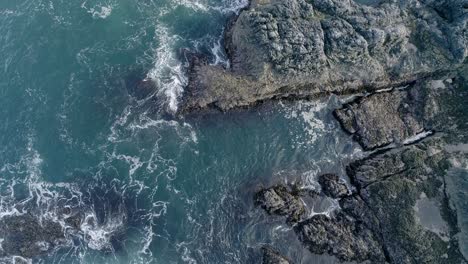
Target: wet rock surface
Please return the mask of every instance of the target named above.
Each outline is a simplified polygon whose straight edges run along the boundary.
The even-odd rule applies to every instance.
[[[412,138],[417,138],[421,134],[427,134],[439,130],[443,130],[447,128],[440,119],[441,115],[445,114],[441,101],[437,97],[444,93],[453,89],[455,84],[453,79],[458,77],[454,77],[455,73],[449,73],[445,75],[438,75],[428,78],[424,78],[405,87],[397,88],[360,97],[344,105],[343,108],[335,110],[334,115],[341,124],[345,131],[353,135],[363,148],[367,150],[371,150],[393,144],[397,146],[410,143]]]
[[[322,188],[322,192],[326,195],[333,198],[340,198],[344,197],[349,194],[348,193],[348,188],[345,183],[345,182],[340,179],[338,175],[332,174],[324,174],[319,177],[319,184],[320,184]]]
[[[420,94],[417,89],[408,90],[384,92],[365,97],[346,105],[343,109],[339,109],[335,111],[335,115],[346,131],[354,135],[356,139],[364,148],[369,150],[388,145],[392,143],[402,143],[404,139],[413,137],[426,130],[423,113],[417,111],[424,108],[420,105],[424,102]]]
[[[316,254],[326,254],[333,255],[341,260],[352,261],[362,261],[369,260],[375,263],[383,263],[385,260],[381,244],[377,237],[361,222],[351,218],[339,212],[337,215],[331,218],[325,215],[317,215],[301,223],[294,228],[299,238],[310,251]]]
[[[296,222],[300,220],[305,213],[305,209],[304,204],[301,200],[299,194],[290,189],[288,186],[280,185],[275,186],[258,191],[255,196],[255,203],[263,208],[267,212],[271,214],[283,216],[287,216],[288,222]]]
[[[263,100],[286,97],[309,98],[331,93],[344,94],[354,93],[358,91],[374,91],[378,89],[406,84],[435,73],[457,67],[465,61],[468,53],[466,28],[468,19],[467,0],[455,0],[431,1],[427,0],[387,1],[371,4],[352,1],[330,0],[295,0],[287,1],[265,0],[253,0],[248,8],[229,24],[225,37],[225,47],[231,62],[231,68],[225,69],[220,66],[212,66],[202,60],[194,60],[191,67],[189,85],[182,104],[181,111],[210,107],[226,110],[236,107],[249,105]]]
[[[214,108],[224,111],[232,108],[251,105],[265,100],[282,98],[309,99],[329,94],[361,94],[358,98],[333,112],[340,125],[366,150],[372,151],[367,157],[348,164],[346,171],[353,189],[351,194],[337,175],[323,175],[319,179],[323,195],[339,200],[340,209],[328,215],[304,216],[309,211],[300,200],[300,194],[292,192],[288,187],[279,185],[262,190],[255,195],[256,203],[270,214],[285,216],[304,245],[313,253],[333,255],[341,261],[376,263],[467,263],[458,246],[468,244],[458,239],[457,205],[451,205],[450,196],[446,193],[447,165],[451,155],[443,148],[447,142],[466,143],[468,139],[466,117],[460,114],[460,107],[466,106],[466,86],[468,45],[468,0],[352,1],[328,0],[292,1],[252,0],[249,7],[232,20],[225,33],[225,47],[231,63],[231,69],[210,65],[201,57],[193,57],[189,74],[189,84],[186,90],[181,108],[182,112],[206,108]],[[430,222],[420,220],[423,208],[438,218],[436,229]]]
[[[463,196],[460,192],[454,199],[447,191],[447,183],[456,180],[447,170],[460,159],[459,151],[464,148],[447,148],[447,144],[465,146],[467,141],[466,117],[458,116],[466,102],[466,85],[467,67],[457,71],[422,79],[402,89],[394,89],[361,97],[335,111],[335,115],[345,129],[352,134],[356,134],[354,138],[366,148],[371,149],[382,146],[388,146],[369,153],[367,157],[351,162],[345,169],[353,188],[351,193],[338,175],[327,174],[317,177],[324,195],[338,199],[340,208],[328,215],[319,214],[300,221],[293,227],[299,239],[312,253],[333,255],[342,261],[350,261],[370,263],[467,263],[463,249],[466,242],[460,239],[460,212],[455,211],[461,206],[455,204]],[[426,137],[413,139],[419,132],[430,128],[435,132]]]
[[[261,248],[263,253],[262,262],[264,264],[289,264],[291,263],[286,257],[282,256],[279,252],[272,248],[267,246],[265,246]]]
[[[456,236],[456,225],[451,222],[451,230],[442,236],[428,230],[417,221],[417,212],[415,212],[414,207],[421,196],[427,195],[439,205],[438,209],[444,217],[444,221],[450,222],[455,214],[449,210],[444,189],[444,178],[443,174],[445,158],[441,152],[435,154],[440,147],[441,142],[435,138],[410,146],[380,154],[355,162],[348,167],[349,175],[353,182],[357,182],[358,190],[356,195],[360,199],[342,201],[342,207],[344,212],[364,223],[376,235],[381,237],[383,245],[391,263],[462,263],[463,259],[458,249],[458,244]],[[396,169],[393,164],[395,160],[402,166]],[[393,162],[384,162],[389,159]]]
[[[40,223],[37,218],[29,214],[23,215],[12,215],[1,218],[0,223],[0,237],[2,238],[0,250],[0,257],[7,256],[21,256],[27,258],[31,258],[51,251],[58,245],[65,243],[64,233],[60,224],[56,222],[45,220]]]

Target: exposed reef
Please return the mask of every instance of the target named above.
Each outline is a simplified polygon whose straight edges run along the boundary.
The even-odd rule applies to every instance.
[[[0,219],[0,236],[1,238],[0,257],[11,256],[21,256],[26,258],[30,258],[47,253],[55,249],[57,245],[61,245],[66,243],[66,239],[62,230],[62,226],[57,222],[46,220],[40,223],[37,218],[30,214],[23,215],[16,215],[6,216]]]
[[[365,149],[374,150],[365,158],[351,162],[345,169],[353,190],[348,190],[347,185],[335,174],[326,174],[318,177],[322,194],[339,200],[340,208],[329,215],[318,214],[301,220],[294,224],[294,229],[299,239],[312,253],[333,255],[342,261],[352,261],[370,263],[466,263],[466,242],[460,234],[466,234],[466,227],[460,226],[461,213],[460,195],[453,200],[446,182],[460,181],[462,176],[448,173],[455,160],[459,162],[463,157],[463,147],[467,140],[467,118],[459,116],[466,104],[468,67],[464,66],[455,71],[437,75],[419,80],[405,87],[381,91],[359,97],[335,110],[335,116],[345,130],[350,133]],[[288,201],[298,200],[303,193],[289,193]],[[285,210],[283,215],[290,217],[291,211]],[[277,185],[275,189],[288,189]],[[461,147],[451,149],[448,145]]]
[[[279,185],[264,189],[257,192],[255,196],[255,203],[263,208],[267,212],[271,214],[283,216],[287,216],[289,222],[298,222],[304,216],[305,212],[304,204],[301,200],[298,192],[293,190],[287,186],[282,185]]]
[[[315,196],[282,184],[258,190],[254,202],[271,215],[284,216],[302,242],[312,253],[333,255],[341,261],[372,263],[467,263],[467,227],[461,216],[464,205],[461,197],[467,197],[466,193],[460,192],[452,195],[454,182],[465,182],[456,174],[449,172],[453,166],[460,166],[468,151],[463,148],[468,141],[468,119],[462,114],[467,102],[468,0],[377,0],[373,1],[311,0],[252,0],[249,6],[230,22],[225,32],[224,47],[232,65],[228,68],[209,64],[202,56],[190,56],[189,83],[182,100],[180,111],[185,112],[208,108],[223,110],[252,105],[265,100],[286,98],[310,99],[331,94],[352,94],[358,97],[334,111],[334,115],[343,128],[367,151],[367,157],[350,163],[346,169],[349,186],[338,175],[326,174],[318,177],[322,192]],[[306,195],[308,199],[326,196],[339,202],[339,208],[328,214],[312,214],[302,200]],[[447,145],[456,146],[457,151],[448,150]]]
[[[454,0],[434,1],[430,0],[380,1],[373,5],[341,0],[292,0],[288,1],[268,0],[252,0],[249,7],[242,11],[237,18],[232,20],[226,30],[224,44],[232,66],[228,69],[211,65],[201,58],[192,59],[189,75],[189,83],[180,108],[182,112],[211,107],[223,110],[250,105],[263,100],[288,97],[297,98],[311,98],[331,93],[350,94],[360,91],[375,91],[383,88],[401,86],[445,70],[453,70],[465,62],[468,54],[468,2],[464,0]]]

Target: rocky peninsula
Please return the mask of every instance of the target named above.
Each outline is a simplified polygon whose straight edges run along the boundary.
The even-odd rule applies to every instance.
[[[289,98],[312,98],[329,94],[351,94],[364,91],[373,92],[380,89],[406,85],[425,77],[458,67],[465,62],[468,53],[466,28],[468,3],[464,0],[433,1],[429,0],[388,1],[294,0],[286,1],[268,0],[252,0],[249,6],[230,22],[225,33],[224,45],[231,63],[228,69],[218,66],[209,65],[204,58],[192,58],[189,76],[189,82],[181,108],[181,112],[210,107],[226,110],[236,107],[251,105],[268,99]]]
[[[327,254],[335,257],[340,261],[352,261],[360,263],[468,263],[468,226],[462,216],[466,211],[467,192],[456,188],[468,181],[466,177],[450,173],[453,168],[464,166],[468,158],[468,117],[462,114],[468,103],[468,0],[409,0],[405,1],[323,0],[252,0],[249,6],[230,21],[225,33],[224,45],[231,63],[229,68],[209,64],[205,57],[191,56],[188,84],[181,107],[181,113],[210,108],[214,108],[224,111],[234,108],[250,106],[266,100],[286,99],[312,99],[331,94],[356,96],[333,113],[343,129],[367,151],[367,157],[353,162],[346,167],[346,175],[325,174],[319,177],[321,189],[314,193],[304,192],[293,186],[279,184],[259,190],[253,201],[268,214],[283,216],[305,247],[315,254]],[[340,207],[329,215],[320,214],[310,215],[301,198],[307,196],[312,199],[323,196],[338,200]],[[264,263],[290,263],[272,248],[264,248]],[[346,184],[342,179],[348,179],[350,184]]]

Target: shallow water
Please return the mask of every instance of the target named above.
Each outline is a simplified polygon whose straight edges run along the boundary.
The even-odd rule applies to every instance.
[[[271,244],[299,263],[334,263],[335,259],[312,255],[302,248],[292,230],[284,224],[284,219],[268,217],[253,205],[252,194],[259,186],[281,181],[302,181],[304,188],[316,188],[315,176],[323,171],[344,174],[343,167],[349,160],[363,155],[360,148],[345,135],[331,116],[331,110],[341,104],[336,96],[316,102],[271,102],[249,110],[238,110],[228,114],[208,113],[178,118],[173,116],[186,79],[184,72],[187,65],[179,49],[188,48],[209,55],[213,63],[228,64],[219,46],[225,20],[246,4],[242,1],[128,0],[83,1],[7,0],[0,3],[0,162],[0,216],[31,213],[42,219],[51,219],[63,225],[64,208],[85,215],[79,232],[64,230],[68,242],[57,250],[29,261],[36,263],[250,263],[258,260],[261,245]],[[146,77],[158,84],[158,91],[141,99],[135,89],[136,83]],[[334,202],[314,205],[315,214],[333,209]],[[0,261],[11,261],[15,256],[7,256]]]

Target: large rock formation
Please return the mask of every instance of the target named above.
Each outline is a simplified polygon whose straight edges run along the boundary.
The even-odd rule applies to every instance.
[[[256,194],[255,199],[255,203],[261,206],[264,210],[270,214],[274,214],[283,216],[287,216],[288,222],[298,222],[302,217],[305,213],[305,209],[304,204],[301,200],[299,195],[295,192],[286,186],[281,185],[277,185],[272,187],[260,190]]]
[[[294,228],[300,240],[308,247],[310,251],[316,254],[328,254],[333,255],[342,260],[352,261],[364,261],[369,260],[375,263],[385,263],[385,257],[378,237],[360,221],[353,219],[342,213],[338,213],[337,215],[331,218],[324,215],[317,215],[301,223]]]
[[[356,219],[371,230],[376,236],[380,237],[384,248],[391,263],[462,263],[464,260],[459,250],[457,235],[457,226],[454,222],[455,213],[450,210],[444,185],[444,170],[447,162],[440,139],[430,139],[414,145],[371,156],[351,164],[348,168],[350,179],[356,184],[358,191],[354,197],[345,198],[341,202],[341,206],[345,214]]]
[[[406,84],[433,73],[457,67],[466,60],[468,52],[468,34],[467,30],[468,12],[468,0],[443,0],[373,1],[377,4],[369,5],[353,1],[331,0],[292,0],[288,1],[270,0],[252,0],[249,7],[241,13],[231,24],[226,31],[225,46],[232,65],[230,69],[209,65],[201,59],[193,59],[190,73],[190,80],[181,109],[185,111],[212,106],[224,110],[235,107],[248,105],[266,99],[285,97],[312,97],[330,93],[352,93],[363,90],[374,91],[381,88]]]
[[[336,111],[335,115],[347,131],[354,134],[356,139],[366,148],[388,147],[370,153],[368,157],[353,162],[346,167],[347,174],[355,191],[351,194],[335,174],[320,175],[319,180],[323,193],[331,197],[339,199],[340,210],[328,215],[315,215],[298,223],[294,228],[298,237],[312,253],[333,255],[343,261],[351,261],[377,263],[466,263],[466,242],[460,234],[466,234],[468,230],[456,222],[463,218],[463,206],[460,197],[466,197],[466,193],[449,194],[447,188],[454,188],[453,182],[460,182],[460,178],[447,172],[451,165],[459,161],[462,155],[454,153],[465,148],[468,137],[466,110],[467,80],[468,68],[465,66],[456,71],[420,80],[403,89],[395,89],[364,96],[355,100]],[[412,139],[422,131],[430,128],[434,133],[425,138]]]

